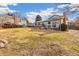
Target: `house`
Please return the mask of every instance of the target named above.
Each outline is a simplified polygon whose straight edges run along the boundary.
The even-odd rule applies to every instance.
[[[68,23],[68,18],[66,12],[64,12],[63,15],[54,15],[49,18],[47,19],[49,20],[41,21],[37,21],[37,25],[35,26],[43,26],[48,29],[60,29],[61,31],[61,24],[63,24],[63,23],[67,25]]]
[[[20,25],[24,27],[28,26],[29,22],[27,19],[20,18],[19,25]]]
[[[5,15],[1,15],[0,18],[0,27],[4,26],[4,24],[9,25],[11,25],[12,28],[12,25],[16,27],[17,26],[24,26],[22,27],[27,26],[27,22],[28,24],[27,20],[24,20],[16,16],[16,15],[7,14]]]
[[[14,24],[18,25],[19,23],[19,19],[21,19],[16,16],[12,15],[2,15],[4,16],[0,16],[0,24],[11,23],[9,24]]]

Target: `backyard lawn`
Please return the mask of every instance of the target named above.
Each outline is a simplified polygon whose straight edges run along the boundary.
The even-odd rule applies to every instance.
[[[24,56],[31,55],[29,56],[35,55],[39,56],[40,54],[41,56],[45,55],[49,56],[54,55],[58,56],[59,55],[79,55],[79,31],[74,30],[70,30],[66,32],[55,31],[51,30],[53,31],[49,30],[38,30],[30,28],[15,28],[11,29],[0,29],[0,40],[7,40],[8,42],[4,48],[0,48],[0,54],[1,56],[6,55],[11,56],[9,55],[16,56]]]

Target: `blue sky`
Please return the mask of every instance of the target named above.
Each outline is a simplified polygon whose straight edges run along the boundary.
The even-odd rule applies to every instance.
[[[9,4],[11,3],[3,4],[1,2],[0,7],[0,14],[6,14],[7,12],[11,12],[12,13],[17,12],[19,16],[23,17],[27,17],[30,22],[34,22],[35,20],[36,15],[38,15],[39,14],[42,18],[44,20],[48,19],[49,17],[55,14],[59,14],[60,15],[65,11],[67,11],[68,16],[69,20],[73,20],[74,18],[79,16],[79,5],[77,4],[63,3],[13,3]]]
[[[51,7],[56,8],[56,5],[58,4],[52,4],[48,3],[50,4],[44,3],[46,4],[42,3],[34,3],[36,4],[32,3],[20,3],[16,6],[10,6],[12,5],[9,6],[11,9],[18,10],[21,12],[25,12],[34,11],[39,11],[44,9],[51,8]]]

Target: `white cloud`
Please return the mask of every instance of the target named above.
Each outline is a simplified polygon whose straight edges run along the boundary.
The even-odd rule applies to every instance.
[[[6,14],[10,12],[13,13],[18,11],[14,10],[13,10],[8,7],[9,5],[13,5],[14,6],[19,5],[16,3],[0,3],[0,7],[1,5],[0,10],[0,14]]]
[[[42,20],[46,20],[48,17],[54,15],[52,14],[57,14],[58,10],[53,8],[48,8],[45,10],[40,10],[40,12],[30,12],[26,13],[27,18],[29,19],[30,18],[31,20],[32,21],[28,20],[31,22],[34,22],[36,17],[36,15],[40,15],[42,18]]]
[[[57,7],[59,8],[63,8],[69,6],[69,4],[62,4]]]
[[[0,10],[0,14],[6,14],[8,12],[8,8],[6,7],[7,8],[2,8],[1,6]]]
[[[79,10],[79,4],[70,4],[70,11],[73,11],[71,12]]]
[[[10,12],[13,13],[14,12],[18,12],[15,10],[11,10],[10,8],[6,7],[0,7],[0,14],[6,14]]]
[[[71,12],[79,10],[79,4],[75,4],[77,3],[73,4],[72,3],[70,4],[64,4],[58,5],[58,8],[62,8],[62,9],[66,7],[69,7],[70,10],[67,11],[71,11]],[[67,10],[67,9],[66,8],[66,10]]]
[[[11,5],[16,6],[19,4],[15,3]]]
[[[16,3],[0,3],[0,6],[6,6],[11,5],[15,6],[19,4]]]

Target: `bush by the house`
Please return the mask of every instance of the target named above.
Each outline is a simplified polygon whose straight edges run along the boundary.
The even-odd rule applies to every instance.
[[[61,31],[67,31],[67,25],[63,23],[62,25],[61,23]]]

